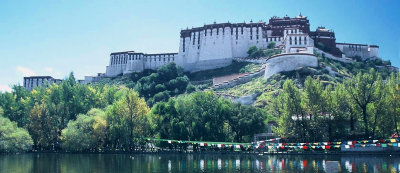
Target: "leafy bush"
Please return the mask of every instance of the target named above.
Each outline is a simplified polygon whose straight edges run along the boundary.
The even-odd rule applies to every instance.
[[[19,128],[15,122],[11,122],[8,118],[6,118],[1,115],[0,116],[0,152],[13,152],[26,151],[32,148],[33,142],[31,137],[26,129],[20,128]]]
[[[252,46],[248,49],[247,53],[251,59],[252,58],[269,57],[278,54],[282,52],[278,49],[274,49],[275,45],[275,43],[270,43],[267,50],[264,50],[260,48],[255,47],[257,46]]]
[[[85,151],[93,149],[97,149],[101,147],[102,143],[105,141],[107,124],[106,121],[106,117],[104,111],[97,109],[92,109],[86,114],[88,115],[82,114],[78,115],[76,120],[69,122],[67,126],[62,132],[63,148],[70,151]]]

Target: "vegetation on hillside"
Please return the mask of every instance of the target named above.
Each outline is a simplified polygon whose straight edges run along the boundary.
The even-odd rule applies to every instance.
[[[240,73],[253,72],[258,70],[261,68],[261,64],[257,64],[246,62],[239,62],[234,60],[231,62],[233,63],[228,66],[221,68],[196,72],[191,73],[187,74],[187,75],[191,81],[198,81],[211,79],[215,77],[217,77],[235,74]]]
[[[246,53],[249,55],[249,58],[253,58],[268,57],[281,53],[281,50],[279,49],[275,49],[276,43],[274,42],[272,42],[268,44],[267,49],[258,48],[255,46],[251,46]]]
[[[159,68],[156,73],[153,73],[148,76],[143,77],[138,80],[134,88],[135,90],[139,92],[140,96],[144,97],[149,105],[152,105],[158,102],[163,101],[167,101],[171,96],[175,96],[187,92],[185,91],[192,92],[196,89],[191,85],[189,85],[189,78],[183,73],[183,69],[174,63],[169,63]]]

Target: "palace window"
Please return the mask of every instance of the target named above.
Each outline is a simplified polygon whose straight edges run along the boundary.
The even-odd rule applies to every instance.
[[[183,52],[185,52],[185,38],[183,38]]]
[[[297,45],[297,37],[295,37],[295,45]]]
[[[288,44],[292,45],[292,37],[289,37],[289,41],[290,43]]]
[[[304,37],[304,43],[307,44],[307,37]]]
[[[299,39],[299,44],[303,44],[300,42],[302,41],[300,36]]]

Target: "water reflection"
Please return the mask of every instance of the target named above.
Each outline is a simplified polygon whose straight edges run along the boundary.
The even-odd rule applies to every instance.
[[[266,156],[244,155],[222,155],[218,154],[210,155],[195,154],[191,155],[140,155],[118,154],[24,154],[4,155],[0,155],[0,172],[13,172],[18,173],[33,172],[78,173],[135,172],[399,172],[400,160],[398,156],[361,156],[345,155],[323,156]]]

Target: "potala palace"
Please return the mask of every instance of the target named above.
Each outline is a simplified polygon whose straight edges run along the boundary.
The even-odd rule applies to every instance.
[[[266,49],[268,44],[272,42],[276,42],[276,48],[281,49],[283,58],[291,57],[289,66],[293,65],[293,62],[299,62],[298,65],[305,64],[309,64],[314,58],[314,45],[322,43],[326,48],[324,53],[335,59],[346,61],[347,57],[359,56],[365,59],[373,57],[378,57],[378,51],[379,47],[375,45],[336,43],[335,33],[323,27],[319,27],[314,31],[310,31],[310,24],[308,18],[301,15],[293,18],[286,16],[282,18],[276,17],[270,18],[268,23],[262,21],[258,22],[242,23],[216,23],[196,28],[181,30],[180,35],[179,53],[173,53],[149,54],[134,51],[116,52],[110,54],[110,62],[106,69],[105,76],[109,77],[136,72],[140,72],[146,69],[155,69],[167,63],[174,62],[186,71],[192,72],[218,68],[231,64],[234,58],[244,58],[248,57],[247,51],[251,46]],[[280,65],[286,64],[285,61],[279,61]],[[297,56],[298,53],[301,57]]]
[[[216,23],[194,28],[181,30],[180,35],[179,53],[173,53],[149,54],[140,52],[132,51],[115,52],[110,54],[110,61],[105,74],[100,73],[96,76],[86,76],[84,80],[77,81],[84,84],[96,82],[104,77],[113,77],[128,74],[134,72],[141,72],[146,69],[150,69],[155,70],[161,66],[171,62],[174,62],[186,71],[191,72],[213,69],[230,65],[233,59],[246,59],[248,56],[247,51],[251,46],[255,46],[261,49],[266,49],[269,43],[275,42],[276,47],[273,49],[280,49],[281,54],[275,55],[269,58],[265,58],[263,62],[265,71],[264,77],[268,78],[272,75],[279,72],[293,70],[299,67],[309,66],[314,67],[318,66],[318,61],[313,52],[324,53],[325,57],[344,62],[351,62],[350,57],[359,56],[364,60],[370,58],[379,58],[378,51],[379,47],[375,45],[340,43],[336,43],[335,33],[323,27],[319,27],[314,31],[310,31],[310,24],[308,19],[300,13],[297,17],[291,18],[287,16],[281,18],[276,16],[269,19],[268,23],[262,21],[258,22],[242,23]],[[54,79],[50,76],[32,76],[30,77],[24,77],[24,86],[29,90],[42,85],[47,81],[50,83],[61,81],[58,79]],[[317,46],[323,44],[323,48]]]

